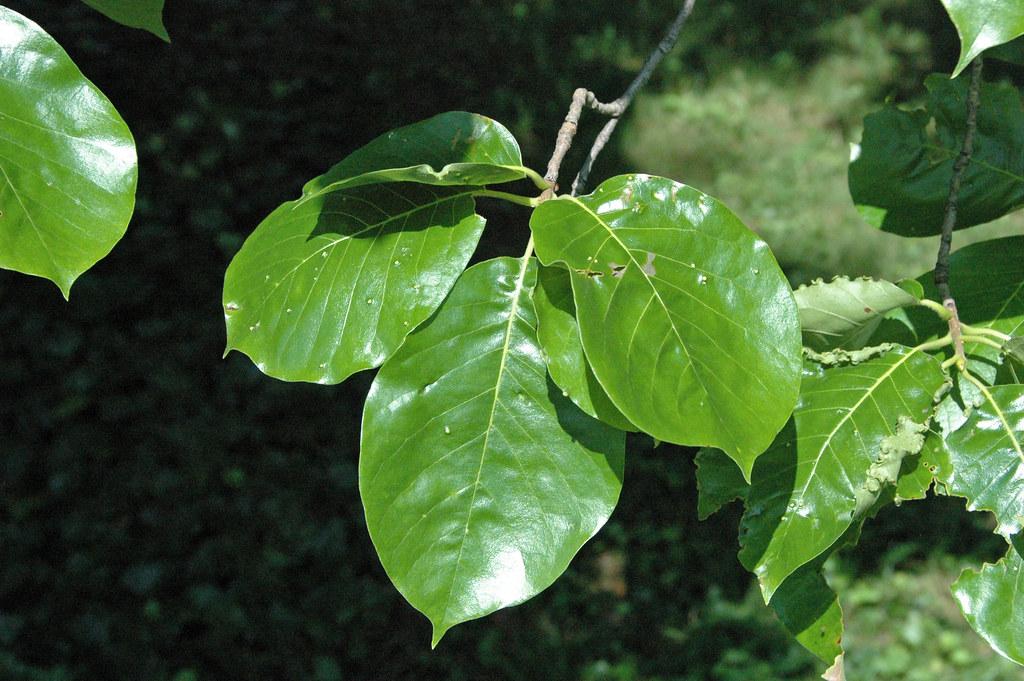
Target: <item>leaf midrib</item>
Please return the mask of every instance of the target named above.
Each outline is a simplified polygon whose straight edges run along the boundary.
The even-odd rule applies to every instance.
[[[655,285],[643,270],[642,266],[633,255],[632,250],[625,245],[608,223],[575,196],[562,196],[561,198],[576,204],[608,232],[610,239],[614,240],[625,253],[627,257],[650,287],[654,296],[658,301],[674,335],[685,353],[694,375],[716,418],[723,427],[725,432],[730,432],[718,411],[717,406],[703,380],[691,355],[688,345],[684,342],[668,308]]]
[[[448,621],[448,615],[455,583],[457,579],[475,504],[475,498],[479,489],[491,431],[493,427],[495,415],[499,401],[499,394],[506,367],[513,327],[518,318],[518,313],[526,276],[528,270],[533,241],[531,237],[529,253],[521,259],[520,270],[516,280],[514,294],[512,298],[505,330],[498,372],[496,377],[492,403],[481,449],[480,461],[473,485],[473,489],[469,502],[467,514],[459,544],[459,549],[440,623],[443,627]]]

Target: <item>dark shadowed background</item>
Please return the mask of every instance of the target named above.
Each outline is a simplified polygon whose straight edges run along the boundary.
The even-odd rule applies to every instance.
[[[222,280],[226,264],[261,218],[350,151],[387,129],[451,109],[475,110],[505,123],[521,142],[527,164],[542,170],[573,88],[584,85],[609,100],[621,92],[678,8],[671,0],[564,2],[360,0],[167,0],[166,21],[173,44],[111,23],[77,1],[5,1],[49,30],[117,107],[135,134],[140,156],[139,206],[125,239],[74,287],[69,305],[49,282],[0,271],[0,679],[15,681],[342,679],[812,679],[816,664],[789,640],[755,595],[735,556],[738,508],[698,523],[691,451],[632,439],[622,502],[613,519],[554,586],[525,605],[458,627],[431,653],[429,623],[402,600],[382,571],[365,530],[356,481],[360,411],[372,372],[333,387],[281,383],[262,375],[240,354],[223,359]],[[957,40],[937,0],[825,1],[699,0],[693,18],[626,126],[596,166],[594,181],[627,170],[660,172],[720,195],[770,241],[795,281],[841,265],[852,271],[911,276],[926,268],[931,242],[879,261],[883,242],[862,234],[845,192],[846,143],[857,138],[861,115],[886,97],[918,98],[921,74],[953,65]],[[870,623],[861,637],[865,671],[900,644],[910,658],[892,660],[886,678],[979,678],[997,667],[969,633],[937,645],[938,633],[962,626],[944,589],[960,560],[994,556],[999,546],[984,518],[970,518],[956,500],[938,499],[885,513],[866,533],[862,549],[834,568],[836,582],[863,584],[850,606]],[[477,257],[520,253],[527,238],[524,209],[481,202],[490,223]],[[897,608],[927,614],[909,640]],[[925,604],[891,605],[896,587],[912,597],[935,593]],[[587,117],[580,139],[591,137],[602,121]],[[581,149],[562,168],[571,180]]]

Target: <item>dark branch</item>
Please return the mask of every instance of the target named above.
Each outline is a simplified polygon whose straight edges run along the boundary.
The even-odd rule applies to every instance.
[[[656,48],[649,56],[643,67],[621,97],[608,104],[592,107],[599,112],[612,117],[605,125],[595,140],[572,186],[572,194],[576,195],[584,191],[591,168],[616,128],[619,119],[626,111],[639,91],[645,86],[656,68],[668,53],[674,48],[681,30],[692,12],[696,0],[686,0],[667,32]]]
[[[975,58],[972,64],[967,103],[966,128],[961,149],[954,163],[941,231],[940,243],[934,273],[934,282],[944,305],[951,314],[949,321],[950,333],[953,342],[955,354],[962,368],[965,361],[961,336],[960,324],[955,302],[949,286],[949,258],[953,232],[956,226],[959,194],[964,174],[973,153],[973,147],[977,124],[977,112],[979,107],[982,66],[982,57]]]
[[[648,81],[656,67],[675,45],[680,31],[692,11],[695,0],[685,0],[684,4],[666,34],[622,96],[609,103],[601,103],[591,91],[581,87],[574,92],[569,110],[556,138],[555,148],[549,161],[544,178],[552,187],[546,192],[551,196],[557,189],[561,163],[572,144],[583,108],[588,108],[611,118],[596,139],[582,167],[573,184],[572,193],[577,194],[583,187],[590,169],[616,127],[618,118],[626,111],[637,93]]]

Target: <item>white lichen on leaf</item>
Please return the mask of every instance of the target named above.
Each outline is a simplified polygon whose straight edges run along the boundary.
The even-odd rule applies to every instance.
[[[866,481],[855,491],[856,506],[852,516],[859,517],[871,508],[883,490],[888,486],[896,483],[904,458],[917,454],[922,450],[928,430],[927,424],[920,424],[905,416],[900,416],[895,432],[881,440],[879,453],[868,469]]]

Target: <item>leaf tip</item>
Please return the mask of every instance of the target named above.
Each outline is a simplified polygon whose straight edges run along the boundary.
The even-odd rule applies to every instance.
[[[432,622],[433,627],[431,645],[431,650],[435,650],[441,640],[450,628],[450,626],[441,624],[436,622]]]

